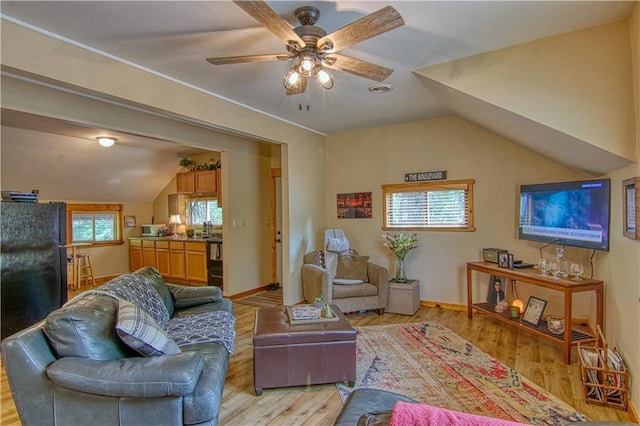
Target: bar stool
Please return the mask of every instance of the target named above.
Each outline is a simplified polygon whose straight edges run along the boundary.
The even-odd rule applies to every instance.
[[[92,267],[91,258],[90,254],[82,252],[77,252],[75,261],[76,263],[76,274],[77,278],[76,283],[79,289],[84,280],[88,284],[90,279],[93,287],[95,287],[95,280],[93,271]]]

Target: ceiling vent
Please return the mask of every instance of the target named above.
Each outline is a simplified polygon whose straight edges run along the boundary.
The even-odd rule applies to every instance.
[[[393,86],[388,84],[379,84],[377,85],[369,86],[368,91],[375,94],[383,94],[389,92],[393,90]]]

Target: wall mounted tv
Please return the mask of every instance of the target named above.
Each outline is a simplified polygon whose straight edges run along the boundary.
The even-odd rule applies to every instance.
[[[594,180],[521,185],[520,190],[519,223],[519,235],[520,239],[601,250],[609,250],[610,192],[610,179],[605,179]]]

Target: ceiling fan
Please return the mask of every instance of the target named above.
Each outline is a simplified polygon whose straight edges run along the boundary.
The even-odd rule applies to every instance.
[[[404,21],[398,11],[391,6],[387,6],[347,25],[329,34],[323,29],[315,25],[320,15],[319,9],[311,6],[304,6],[295,10],[295,17],[301,25],[293,28],[262,0],[247,1],[233,0],[237,5],[285,43],[288,53],[206,58],[209,63],[216,65],[271,61],[296,60],[295,64],[284,76],[283,83],[287,95],[301,94],[306,90],[308,79],[312,77],[324,88],[329,89],[333,86],[333,79],[326,68],[345,72],[380,82],[384,80],[393,73],[392,69],[343,55],[336,52],[363,41],[404,25]]]

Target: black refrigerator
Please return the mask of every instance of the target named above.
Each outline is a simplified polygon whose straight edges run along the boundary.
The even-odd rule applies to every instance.
[[[67,283],[66,250],[63,246],[66,244],[66,203],[37,203],[3,202],[0,205],[0,261],[1,335],[2,339],[43,319],[52,311],[62,306],[67,301]]]

